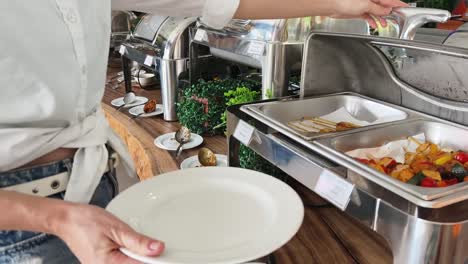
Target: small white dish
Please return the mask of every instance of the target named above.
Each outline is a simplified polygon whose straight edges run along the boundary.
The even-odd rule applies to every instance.
[[[177,150],[179,144],[175,139],[175,132],[171,133],[170,133],[162,135],[158,137],[154,140],[154,144],[158,147],[162,149],[173,151]],[[190,141],[183,146],[183,150],[191,149],[199,146],[204,142],[203,137],[197,134],[192,133]]]
[[[119,218],[140,233],[165,242],[166,248],[161,257],[146,257],[135,254],[126,249],[120,249],[123,253],[143,263],[154,264],[173,264],[177,263],[194,264],[236,264],[248,262],[270,254],[284,245],[296,234],[302,223],[304,215],[304,207],[298,194],[288,185],[273,177],[259,172],[229,167],[205,167],[195,169],[181,170],[157,176],[134,185],[119,195],[107,206],[107,210]]]
[[[146,106],[142,105],[136,106],[130,109],[129,112],[130,114],[134,116],[145,117],[150,117],[159,115],[163,114],[163,105],[159,104],[156,105],[156,109],[154,112],[150,113],[144,113],[144,107]]]
[[[150,86],[156,84],[157,81],[155,77],[155,74],[151,73],[143,73],[145,74],[140,74],[138,79],[140,84],[144,87]]]
[[[202,168],[200,167],[204,167],[200,164],[198,157],[198,155],[195,155],[184,160],[180,165],[181,169]],[[215,154],[217,159],[217,166],[215,167],[228,167],[228,159],[226,155],[219,154]]]
[[[124,108],[130,108],[147,103],[148,102],[148,98],[140,96],[136,96],[134,101],[130,104],[125,105]],[[111,105],[115,106],[116,107],[120,107],[123,105],[124,105],[123,97],[121,97],[111,101]]]

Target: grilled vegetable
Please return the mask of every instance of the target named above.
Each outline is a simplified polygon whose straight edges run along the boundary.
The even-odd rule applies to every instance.
[[[455,164],[451,171],[454,176],[460,181],[463,181],[465,177],[466,175],[467,177],[467,172],[464,166],[463,166],[459,164]]]
[[[423,179],[422,179],[420,183],[421,186],[424,187],[431,187],[431,188],[439,186],[437,185],[437,181],[431,178],[427,177]]]
[[[445,181],[439,181],[441,182],[437,182],[437,187],[442,187],[440,188],[445,187],[449,186],[448,185]]]
[[[420,182],[425,178],[427,177],[421,172],[419,173],[418,173],[412,177],[409,181],[406,182],[409,184],[416,185],[420,185]]]
[[[361,162],[377,170],[403,182],[424,187],[445,187],[459,183],[459,182],[468,181],[468,152],[455,152],[452,150],[440,148],[438,145],[428,142],[422,143],[411,137],[407,139],[418,145],[416,152],[410,152],[406,151],[404,164],[399,163],[391,157],[360,159],[356,159]]]
[[[459,183],[458,180],[459,179],[454,178],[449,180],[444,180],[444,181],[447,185],[448,186],[454,185]]]
[[[448,153],[444,154],[435,160],[434,163],[436,165],[441,166],[452,160],[453,160],[452,154],[451,153]]]
[[[440,150],[438,146],[434,144],[427,142],[422,144],[417,148],[417,150],[416,151],[425,155],[435,154],[439,152]]]
[[[398,179],[404,182],[407,182],[411,180],[415,176],[414,172],[410,169],[405,169],[401,171],[398,176]]]
[[[442,179],[441,174],[437,171],[427,170],[423,170],[422,172],[426,177],[431,178],[437,181],[442,181]]]
[[[467,163],[468,161],[468,153],[463,152],[459,152],[455,154],[454,159],[458,161],[463,164]]]
[[[420,159],[422,160],[417,160],[411,163],[410,166],[414,171],[418,172],[424,170],[429,170],[434,168],[434,164],[430,161],[425,159]]]
[[[447,171],[445,168],[441,167],[440,167],[436,170],[440,173],[443,180],[452,179],[456,177],[450,172],[452,171]]]
[[[374,164],[370,163],[369,166],[380,172],[385,173],[386,173],[386,171],[384,167],[382,165],[378,164]]]

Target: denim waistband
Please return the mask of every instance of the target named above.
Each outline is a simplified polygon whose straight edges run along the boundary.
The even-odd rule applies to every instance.
[[[73,159],[66,159],[60,161],[42,165],[35,166],[33,167],[4,172],[0,172],[0,188],[3,188],[24,183],[45,178],[48,177],[71,170]]]

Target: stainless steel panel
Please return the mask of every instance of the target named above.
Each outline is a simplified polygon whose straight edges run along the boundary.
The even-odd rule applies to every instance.
[[[307,140],[311,140],[323,136],[323,134],[315,133],[302,133],[289,127],[287,122],[295,121],[307,116],[312,117],[317,117],[329,114],[341,108],[344,108],[357,119],[371,123],[376,122],[374,125],[390,122],[401,121],[409,117],[413,118],[417,117],[417,114],[383,102],[361,96],[357,94],[350,93],[346,94],[340,94],[324,96],[299,100],[292,100],[255,104],[244,106],[243,109],[251,112],[283,128],[283,129],[295,134]],[[334,134],[341,134],[339,132]]]
[[[464,29],[466,30],[459,30],[455,32],[454,32],[444,41],[444,45],[453,46],[464,48],[468,49],[468,30]]]
[[[342,20],[323,17],[305,17],[301,18],[268,20],[232,20],[230,24],[222,30],[213,29],[201,24],[195,29],[203,33],[201,38],[192,40],[196,43],[209,47],[213,55],[227,60],[257,68],[262,70],[262,95],[263,99],[280,98],[288,95],[289,77],[292,71],[300,71],[302,63],[303,44],[311,30],[354,33],[359,34],[369,34],[369,26],[366,21],[357,19]],[[194,31],[192,36],[196,36]]]
[[[468,81],[464,73],[468,51],[464,49],[414,41],[408,41],[361,36],[326,33],[312,34],[305,46],[305,53],[301,85],[301,95],[305,97],[340,92],[354,92],[455,122],[468,125],[468,104],[461,99],[468,91]],[[401,52],[395,54],[392,63],[377,46],[383,46],[396,48]],[[432,90],[436,90],[439,94],[446,89],[453,97],[448,94],[447,99],[438,97]],[[411,74],[407,71],[400,76],[396,74],[398,65],[411,70]],[[425,59],[433,56],[437,53],[439,59],[427,60]],[[420,55],[416,57],[407,56],[416,52]],[[452,73],[444,75],[439,73],[448,71]],[[440,59],[451,57],[449,62]],[[420,62],[424,62],[420,69],[418,66]],[[424,87],[415,87],[416,83]],[[452,59],[458,63],[451,63]],[[453,90],[448,91],[448,86]],[[409,49],[412,53],[406,53]]]
[[[179,86],[179,78],[180,74],[187,70],[187,60],[158,60],[157,63],[159,66],[159,72],[161,83],[160,82],[161,90],[161,95],[164,113],[164,121],[176,121],[177,119],[176,106],[175,102],[177,102],[177,90]]]
[[[414,40],[441,44],[445,41],[452,31],[448,30],[431,28],[421,28],[417,30],[417,33]]]
[[[456,185],[443,188],[425,188],[404,183],[385,174],[378,172],[346,155],[344,153],[356,149],[365,148],[378,147],[392,141],[399,140],[422,133],[426,136],[426,140],[444,147],[451,148],[455,150],[468,150],[468,141],[462,139],[468,138],[468,128],[429,120],[417,120],[406,123],[390,125],[385,127],[370,129],[366,131],[355,132],[345,135],[319,140],[315,143],[333,151],[337,159],[345,159],[349,165],[347,167],[358,174],[362,171],[367,172],[364,176],[372,177],[370,179],[379,183],[385,188],[390,184],[398,187],[412,195],[424,200],[429,201],[444,198],[449,199],[453,199],[452,204],[468,198],[468,182],[460,183]]]
[[[168,17],[166,16],[144,15],[136,27],[133,33],[134,37],[143,39],[149,41],[147,42],[152,42],[156,36],[157,33],[160,27]]]

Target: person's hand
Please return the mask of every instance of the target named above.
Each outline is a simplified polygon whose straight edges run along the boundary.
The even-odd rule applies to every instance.
[[[376,28],[377,26],[377,21],[379,20],[382,26],[386,26],[386,20],[379,18],[383,16],[389,15],[393,8],[400,7],[407,7],[407,4],[398,0],[335,0],[335,14],[331,17],[338,18],[354,18],[361,17],[365,19],[369,22],[370,26]]]
[[[132,228],[108,212],[98,207],[86,205],[71,205],[57,225],[55,234],[63,240],[82,263],[86,264],[90,263],[97,264],[114,263],[133,264],[138,262],[129,258],[120,252],[119,248],[123,247],[137,254],[144,256],[158,256],[164,251],[164,243],[136,233]]]

